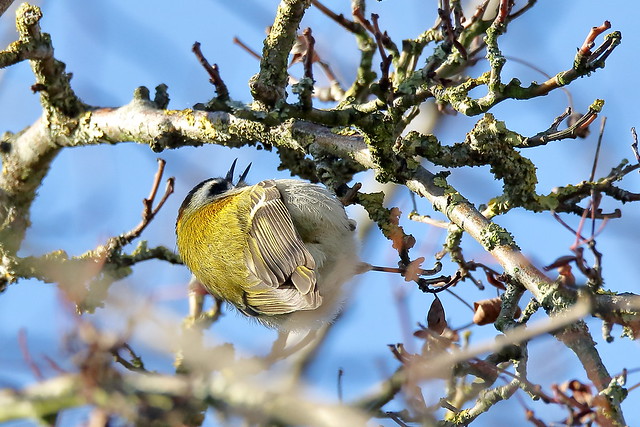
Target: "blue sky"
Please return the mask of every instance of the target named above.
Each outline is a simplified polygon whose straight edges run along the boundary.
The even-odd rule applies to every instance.
[[[88,105],[119,106],[129,102],[137,85],[152,88],[161,83],[169,85],[170,108],[183,109],[212,98],[213,88],[191,52],[192,42],[199,41],[206,57],[217,64],[233,98],[249,102],[248,80],[257,70],[258,62],[232,43],[233,36],[260,51],[265,28],[272,22],[277,2],[273,0],[163,2],[114,0],[106,1],[40,1],[43,11],[42,30],[51,33],[57,57],[67,64],[75,91]],[[139,144],[66,149],[54,162],[33,207],[32,224],[21,254],[40,254],[60,248],[77,255],[136,225],[159,158],[167,160],[166,173],[176,177],[176,191],[143,236],[151,245],[175,246],[173,230],[177,209],[188,189],[205,178],[224,174],[235,157],[241,166],[253,161],[249,181],[288,177],[288,173],[277,171],[277,155],[251,149],[233,150],[216,146],[183,149],[157,154]],[[637,57],[640,33],[637,23],[638,6],[627,1],[566,0],[562,2],[543,2],[511,25],[499,44],[505,55],[527,60],[551,75],[570,67],[575,53],[591,27],[608,20],[623,34],[623,42],[607,62],[606,68],[569,86],[577,110],[584,111],[597,98],[604,99],[607,123],[597,176],[604,175],[623,158],[632,158],[630,128],[638,125]],[[344,368],[343,388],[346,399],[358,397],[397,366],[386,345],[406,341],[416,322],[423,322],[432,299],[397,277],[370,272],[354,280],[352,297],[311,371],[310,382],[321,394],[335,399],[337,370]],[[74,318],[55,286],[31,280],[12,285],[0,299],[0,386],[26,384],[34,380],[17,346],[18,330],[26,330],[32,355],[42,363],[44,353],[71,370],[71,361],[59,337],[74,326]],[[634,205],[623,206],[623,219],[610,222],[598,240],[598,249],[604,253],[605,284],[616,291],[640,292],[638,250],[640,210]],[[130,296],[136,304],[154,303],[178,318],[186,313],[185,288],[190,276],[186,269],[157,262],[140,264],[133,275],[110,289],[114,297]],[[555,186],[588,179],[595,149],[598,121],[588,139],[563,141],[522,152],[538,164],[538,193],[547,193]],[[495,221],[512,232],[526,255],[539,266],[568,253],[574,238],[547,213],[537,214],[517,210]],[[0,72],[0,131],[20,131],[40,115],[38,96],[31,93],[33,78],[26,62]],[[353,37],[312,8],[302,24],[312,27],[318,53],[330,63],[345,86],[353,78],[357,56]],[[545,97],[525,102],[506,101],[491,112],[515,131],[530,136],[546,128],[567,106],[566,94],[558,90]],[[411,0],[369,1],[369,10],[380,14],[380,24],[396,42],[416,35],[434,23],[435,2]],[[546,385],[565,379],[584,378],[576,358],[548,335],[530,343],[530,380]],[[209,334],[214,342],[233,342],[244,354],[266,354],[276,334],[229,311]],[[483,203],[500,192],[501,184],[493,180],[486,167],[453,172],[449,181],[474,203]],[[613,344],[599,343],[598,349],[613,373],[638,367],[639,344],[617,338]],[[419,240],[413,256],[426,256],[428,265],[441,246],[445,234],[428,226],[404,220],[403,224]],[[375,230],[362,236],[362,259],[376,265],[396,265],[393,248]],[[458,116],[440,117],[434,132],[446,144],[460,141],[478,119]],[[501,425],[506,419],[523,420],[523,408],[514,398],[479,419],[478,425]],[[106,329],[121,330],[124,310],[115,304],[88,316]],[[472,312],[450,295],[441,296],[451,326],[468,324]],[[140,339],[138,348],[154,369],[171,372],[171,357],[153,350]],[[515,62],[508,62],[502,80],[517,76],[522,82],[546,80],[540,74]],[[478,291],[467,281],[454,290],[468,302],[495,296],[494,290]],[[406,190],[398,189],[386,202],[408,214],[412,203]],[[0,39],[5,46],[16,37],[11,13],[0,19]],[[465,240],[466,258],[495,265],[474,241]],[[627,421],[640,418],[638,389],[625,402]],[[472,342],[479,342],[496,334],[491,325],[473,329]],[[356,176],[366,191],[377,191],[378,186],[367,173]],[[638,173],[624,179],[625,188],[640,192]],[[80,411],[63,418],[63,425],[73,425],[85,415]],[[367,228],[362,211],[353,207],[349,213]],[[418,201],[421,213],[437,216],[425,201]],[[596,339],[600,339],[598,320],[588,319]],[[426,399],[438,399],[437,388],[428,388]],[[487,67],[482,62],[469,72],[475,76]],[[342,1],[336,11],[348,14],[348,2]],[[639,374],[629,376],[630,385],[640,381]],[[565,215],[567,221],[576,226],[577,219]],[[620,206],[605,201],[606,209]],[[403,324],[401,310],[410,324]],[[449,264],[444,272],[454,272]]]

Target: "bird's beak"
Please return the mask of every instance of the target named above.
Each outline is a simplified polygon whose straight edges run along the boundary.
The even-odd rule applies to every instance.
[[[235,168],[237,161],[237,157],[233,162],[225,178],[225,180],[231,183],[232,183]]]
[[[237,160],[238,159],[235,159],[226,175],[225,180],[232,184],[233,186],[233,177]],[[235,186],[240,186],[245,184],[245,179],[252,165],[252,163],[250,163],[240,176],[239,180]]]
[[[238,182],[236,186],[244,185],[245,183],[245,179],[252,165],[252,163],[249,163],[249,164],[242,174],[241,175]]]

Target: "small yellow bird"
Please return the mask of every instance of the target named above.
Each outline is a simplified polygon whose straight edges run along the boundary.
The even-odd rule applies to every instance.
[[[254,317],[266,325],[285,331],[314,329],[334,319],[344,301],[342,285],[363,268],[358,256],[355,235],[355,221],[348,218],[342,204],[327,189],[303,181],[287,179],[265,180],[253,185],[246,185],[245,179],[251,165],[242,173],[237,184],[232,183],[236,161],[235,160],[225,178],[211,178],[200,183],[190,191],[180,207],[176,224],[177,248],[183,261],[208,292],[226,301],[248,316]]]

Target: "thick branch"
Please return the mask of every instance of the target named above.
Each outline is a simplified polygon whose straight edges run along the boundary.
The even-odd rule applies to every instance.
[[[346,425],[355,426],[365,424],[367,418],[359,412],[344,406],[324,404],[306,399],[300,392],[268,390],[255,384],[250,384],[235,377],[229,379],[224,375],[217,375],[208,382],[183,376],[171,376],[156,374],[142,374],[130,373],[96,384],[79,374],[70,374],[41,382],[19,392],[8,391],[0,395],[0,422],[24,418],[42,418],[66,409],[88,404],[97,404],[139,425],[144,425],[150,422],[153,411],[172,412],[174,416],[184,417],[191,408],[204,401],[213,407],[223,401],[227,410],[240,414],[249,414],[276,424],[326,426]]]
[[[602,294],[594,296],[594,312],[596,316],[611,324],[620,324],[624,329],[624,335],[628,336],[634,339],[640,339],[640,296],[633,294],[626,293],[616,295]]]
[[[288,79],[287,67],[289,54],[296,40],[297,31],[305,11],[310,5],[310,0],[281,0],[275,20],[264,43],[263,53],[260,64],[260,71],[250,80],[250,87],[254,98],[269,107],[273,107],[277,102],[286,99],[285,89]]]
[[[21,48],[26,50],[39,52],[39,54],[30,54],[25,57],[32,59],[31,64],[36,80],[32,88],[41,93],[41,102],[46,111],[52,116],[58,116],[73,117],[87,108],[79,99],[72,90],[70,84],[71,75],[65,72],[65,64],[53,58],[53,47],[49,34],[41,32],[39,22],[42,17],[42,13],[39,7],[23,3],[16,12],[16,25],[20,38],[15,48]],[[63,123],[53,123],[57,126],[64,126],[64,117],[56,117]],[[48,51],[49,55],[41,55]]]
[[[1,17],[12,4],[14,0],[0,0],[0,15]]]
[[[48,172],[51,162],[59,149],[54,145],[47,127],[41,119],[28,129],[4,141],[10,152],[2,154],[2,174],[0,174],[0,223],[2,227],[0,231],[0,249],[13,253],[17,252],[26,230],[30,223],[30,208],[37,189]]]
[[[39,121],[42,125],[35,126],[15,136],[10,136],[2,142],[5,148],[2,153],[2,172],[0,182],[0,256],[11,255],[18,250],[26,229],[29,225],[29,212],[36,190],[47,173],[50,165],[58,150],[49,132],[54,128],[63,133],[68,130],[68,117],[77,115],[87,107],[76,97],[69,84],[70,76],[65,71],[65,65],[53,58],[53,49],[49,34],[41,33],[39,24],[42,14],[38,7],[23,3],[16,12],[16,24],[20,39],[0,54],[0,66],[5,66],[23,59],[30,59],[37,83],[32,87],[41,93],[41,102],[45,110],[44,118]],[[5,271],[6,264],[0,267],[0,276],[6,281],[11,281],[13,276],[10,271]],[[25,143],[13,144],[16,139],[28,141],[41,141],[38,143]]]

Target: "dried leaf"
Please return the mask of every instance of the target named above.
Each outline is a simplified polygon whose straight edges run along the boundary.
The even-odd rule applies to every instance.
[[[591,389],[588,385],[584,384],[577,380],[571,380],[568,384],[568,389],[572,391],[574,399],[578,402],[586,405],[591,406],[593,399],[593,395]]]
[[[407,251],[413,247],[416,243],[415,238],[411,235],[406,235],[402,226],[399,225],[400,217],[402,213],[397,207],[393,207],[390,211],[389,223],[391,224],[388,237],[392,242],[392,247],[399,252],[403,251]]]
[[[419,257],[407,265],[404,275],[404,280],[408,282],[411,281],[417,281],[422,271],[421,265],[425,261],[425,257]]]
[[[501,299],[498,297],[494,298],[474,302],[474,311],[473,322],[478,325],[482,325],[494,323],[497,318],[500,312],[501,306]]]
[[[422,328],[417,330],[413,333],[413,337],[414,336],[421,339],[427,339],[431,334],[431,333],[428,329],[424,328]]]
[[[566,287],[575,288],[576,282],[575,276],[573,275],[571,266],[569,264],[565,264],[558,267],[559,278],[559,282]]]
[[[474,311],[473,322],[478,325],[492,324],[497,319],[500,313],[502,301],[500,297],[490,299],[482,300],[474,302]],[[519,317],[521,313],[520,307],[517,307],[515,313],[515,317]]]
[[[566,255],[568,256],[563,256],[556,259],[555,261],[548,265],[544,267],[544,270],[547,271],[566,265],[572,262],[576,261],[576,257],[572,255]]]
[[[499,280],[498,279],[494,274],[486,270],[485,274],[488,282],[495,287],[502,290],[506,290],[506,288],[503,282]]]
[[[298,62],[301,62],[307,54],[309,47],[309,43],[304,35],[298,35],[295,43],[291,50],[292,59],[289,64],[289,67]],[[314,63],[319,62],[319,58],[316,52],[314,50],[312,62]]]
[[[445,317],[445,311],[440,299],[436,297],[432,303],[427,316],[427,320],[428,328],[433,331],[439,335],[441,335],[444,331],[447,326],[447,323]]]

